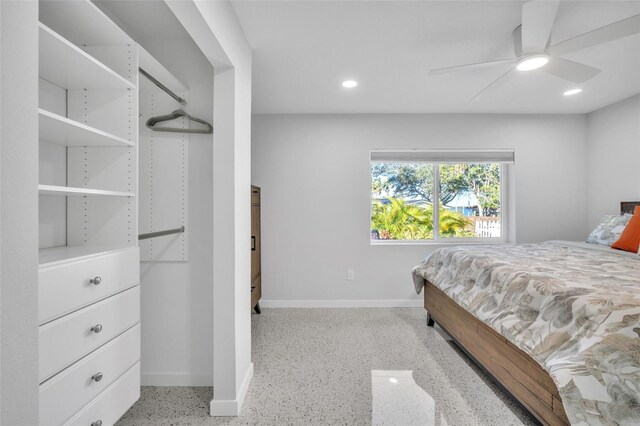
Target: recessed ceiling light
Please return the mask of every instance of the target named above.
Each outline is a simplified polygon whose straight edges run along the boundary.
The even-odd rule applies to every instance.
[[[397,384],[398,383],[398,379],[394,378],[395,377],[390,377],[389,380],[389,382],[393,384]]]
[[[358,82],[354,80],[347,80],[342,83],[342,85],[343,87],[348,88],[353,88],[357,86],[358,84]]]
[[[581,88],[574,88],[576,89],[571,89],[564,92],[563,95],[566,96],[571,96],[579,93],[583,91],[582,90]]]
[[[519,61],[516,68],[520,71],[528,71],[537,69],[542,67],[549,62],[549,56],[545,55],[531,55],[533,56],[528,56]]]

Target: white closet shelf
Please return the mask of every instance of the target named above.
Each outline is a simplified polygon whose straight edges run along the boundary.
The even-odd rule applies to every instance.
[[[72,259],[78,259],[96,256],[101,256],[105,254],[130,249],[136,247],[132,245],[123,245],[119,246],[115,245],[106,245],[104,246],[63,246],[39,249],[39,266],[56,262],[65,261]]]
[[[117,191],[103,190],[62,186],[46,185],[38,185],[39,195],[69,196],[103,196],[126,197],[134,197],[135,193]]]
[[[40,22],[39,27],[39,77],[65,89],[98,89],[115,90],[136,89],[133,84]]]
[[[89,147],[131,147],[135,145],[127,140],[100,130],[75,121],[45,110],[39,108],[39,128],[40,140],[64,146]]]
[[[76,45],[99,46],[127,45],[133,43],[129,36],[112,21],[94,4],[88,0],[70,0],[65,1],[41,1],[39,7],[39,15],[42,22],[65,37]]]

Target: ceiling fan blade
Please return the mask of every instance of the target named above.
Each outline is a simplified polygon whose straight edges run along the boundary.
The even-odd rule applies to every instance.
[[[594,77],[601,72],[601,70],[587,65],[562,58],[553,57],[547,65],[541,69],[551,74],[564,80],[576,83],[582,83]]]
[[[435,69],[429,71],[429,75],[434,75],[445,74],[454,72],[467,71],[471,71],[475,70],[489,67],[499,65],[510,63],[515,63],[516,59],[505,59],[499,60],[480,63],[469,64],[457,66]]]
[[[604,26],[554,45],[547,48],[547,52],[551,55],[561,55],[596,45],[604,43],[635,34],[640,33],[640,14],[638,14],[620,21]]]
[[[532,1],[523,4],[522,11],[522,54],[539,54],[544,52],[547,46],[557,13],[559,1]]]
[[[471,98],[469,101],[470,103],[480,96],[488,93],[493,92],[501,87],[510,80],[511,76],[512,78],[514,68],[511,68],[506,72],[501,75],[481,91]]]

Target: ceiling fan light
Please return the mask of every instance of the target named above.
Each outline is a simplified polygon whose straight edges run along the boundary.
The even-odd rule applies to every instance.
[[[568,90],[563,93],[564,96],[571,96],[579,93],[583,91],[582,90],[581,88],[576,88]]]
[[[534,55],[532,56],[528,56],[524,58],[519,61],[516,68],[520,71],[528,71],[537,69],[542,67],[546,65],[549,61],[549,56],[545,55]]]

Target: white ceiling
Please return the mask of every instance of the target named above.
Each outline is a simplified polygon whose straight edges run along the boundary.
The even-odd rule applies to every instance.
[[[190,37],[182,25],[171,11],[164,1],[152,0],[92,0],[96,5],[108,15],[119,25],[133,38],[139,42],[140,39],[169,40],[181,40],[190,39]]]
[[[640,34],[562,56],[601,69],[601,74],[581,85],[584,92],[573,97],[563,97],[562,92],[574,85],[540,71],[518,74],[498,91],[470,102],[470,98],[509,68],[500,67],[447,75],[429,76],[428,70],[435,68],[514,57],[512,30],[521,23],[521,1],[234,1],[233,5],[253,51],[253,113],[438,113],[461,112],[522,113],[583,113],[595,110],[640,92]],[[639,13],[640,1],[563,1],[559,8],[551,44]],[[341,81],[353,78],[359,82],[357,89],[347,90],[341,87]]]

